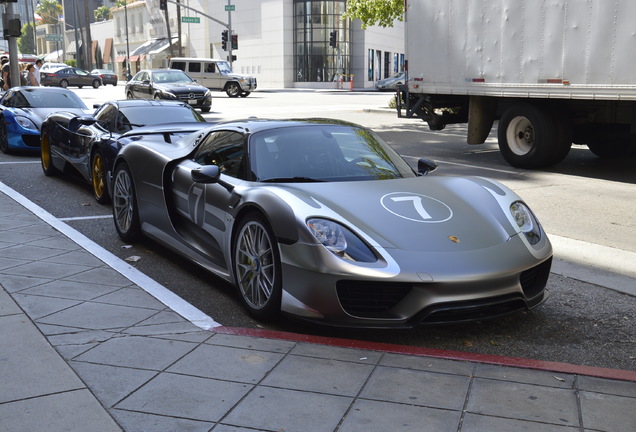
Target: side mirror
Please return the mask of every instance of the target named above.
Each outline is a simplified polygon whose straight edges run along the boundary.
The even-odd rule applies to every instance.
[[[208,184],[217,183],[225,188],[228,192],[232,192],[234,190],[234,186],[225,182],[220,179],[221,172],[219,167],[215,165],[207,165],[200,168],[192,170],[191,177],[194,182],[204,184]]]
[[[81,125],[86,126],[94,124],[97,122],[97,118],[90,116],[84,116],[80,117],[75,117],[69,120],[68,129],[74,132],[78,130]]]
[[[147,85],[150,84],[150,80],[143,80],[142,83],[143,84]]]
[[[426,175],[436,170],[438,167],[437,163],[431,160],[423,158],[418,159],[418,172],[422,175]]]

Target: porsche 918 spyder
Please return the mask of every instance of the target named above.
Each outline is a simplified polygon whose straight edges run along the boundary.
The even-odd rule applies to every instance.
[[[41,162],[44,173],[48,176],[52,176],[70,166],[86,181],[92,185],[94,197],[100,203],[110,203],[109,183],[113,162],[122,144],[118,138],[126,133],[148,125],[161,125],[177,123],[187,123],[186,129],[179,132],[184,135],[202,128],[203,124],[208,125],[203,117],[188,105],[180,102],[123,100],[107,102],[98,107],[93,115],[79,116],[71,112],[60,112],[52,114],[42,123],[41,152]]]
[[[38,150],[40,146],[40,132],[42,123],[49,114],[60,111],[68,111],[78,115],[85,114],[91,112],[76,94],[69,90],[57,88],[29,87],[13,87],[5,92],[0,99],[0,150],[6,154],[14,150]]]
[[[425,175],[437,165],[421,158],[416,171],[373,131],[354,124],[326,119],[300,120],[247,120],[220,124],[186,136],[176,143],[168,143],[158,135],[143,137],[124,146],[115,160],[113,187],[113,211],[116,231],[125,242],[134,241],[144,234],[237,286],[240,300],[254,318],[267,320],[282,312],[306,320],[330,325],[369,327],[410,327],[427,323],[460,322],[494,317],[534,308],[547,299],[546,287],[552,260],[552,246],[534,214],[516,194],[498,182],[480,177],[448,177]]]

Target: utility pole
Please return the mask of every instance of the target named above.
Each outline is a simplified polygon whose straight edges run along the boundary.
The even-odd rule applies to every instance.
[[[78,18],[77,5],[76,0],[73,0],[74,18],[74,24],[75,44],[77,59],[77,65],[79,68],[83,68],[82,53],[79,46],[80,40],[78,34]]]
[[[9,59],[10,77],[12,82],[12,86],[20,85],[20,77],[18,57],[17,35],[10,33],[14,30],[20,31],[21,29],[15,29],[16,25],[14,20],[16,19],[13,8],[13,3],[9,1],[6,5],[4,20],[5,26],[4,25],[5,32],[9,30],[8,37]],[[17,27],[21,27],[18,18]]]

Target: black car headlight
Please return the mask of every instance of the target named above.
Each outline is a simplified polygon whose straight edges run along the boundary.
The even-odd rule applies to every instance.
[[[178,99],[176,95],[173,93],[163,90],[161,90],[160,93],[162,98],[165,99]]]
[[[527,239],[530,244],[533,245],[537,244],[541,239],[541,228],[537,219],[528,207],[522,201],[516,201],[510,205],[510,211],[516,223]]]
[[[310,218],[306,222],[308,228],[315,238],[331,252],[340,258],[351,261],[364,262],[376,262],[377,258],[365,243],[351,231],[340,224],[331,220],[319,218]]]

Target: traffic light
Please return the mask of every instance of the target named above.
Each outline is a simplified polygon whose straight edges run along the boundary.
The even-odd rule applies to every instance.
[[[159,9],[162,10],[167,10],[167,0],[159,0]]]
[[[227,51],[228,35],[228,30],[224,30],[222,33],[222,49],[226,51]]]
[[[238,35],[232,35],[231,38],[231,44],[232,50],[234,50],[238,49]]]
[[[335,48],[337,45],[337,31],[334,31],[330,32],[330,37],[329,44],[330,46]]]

